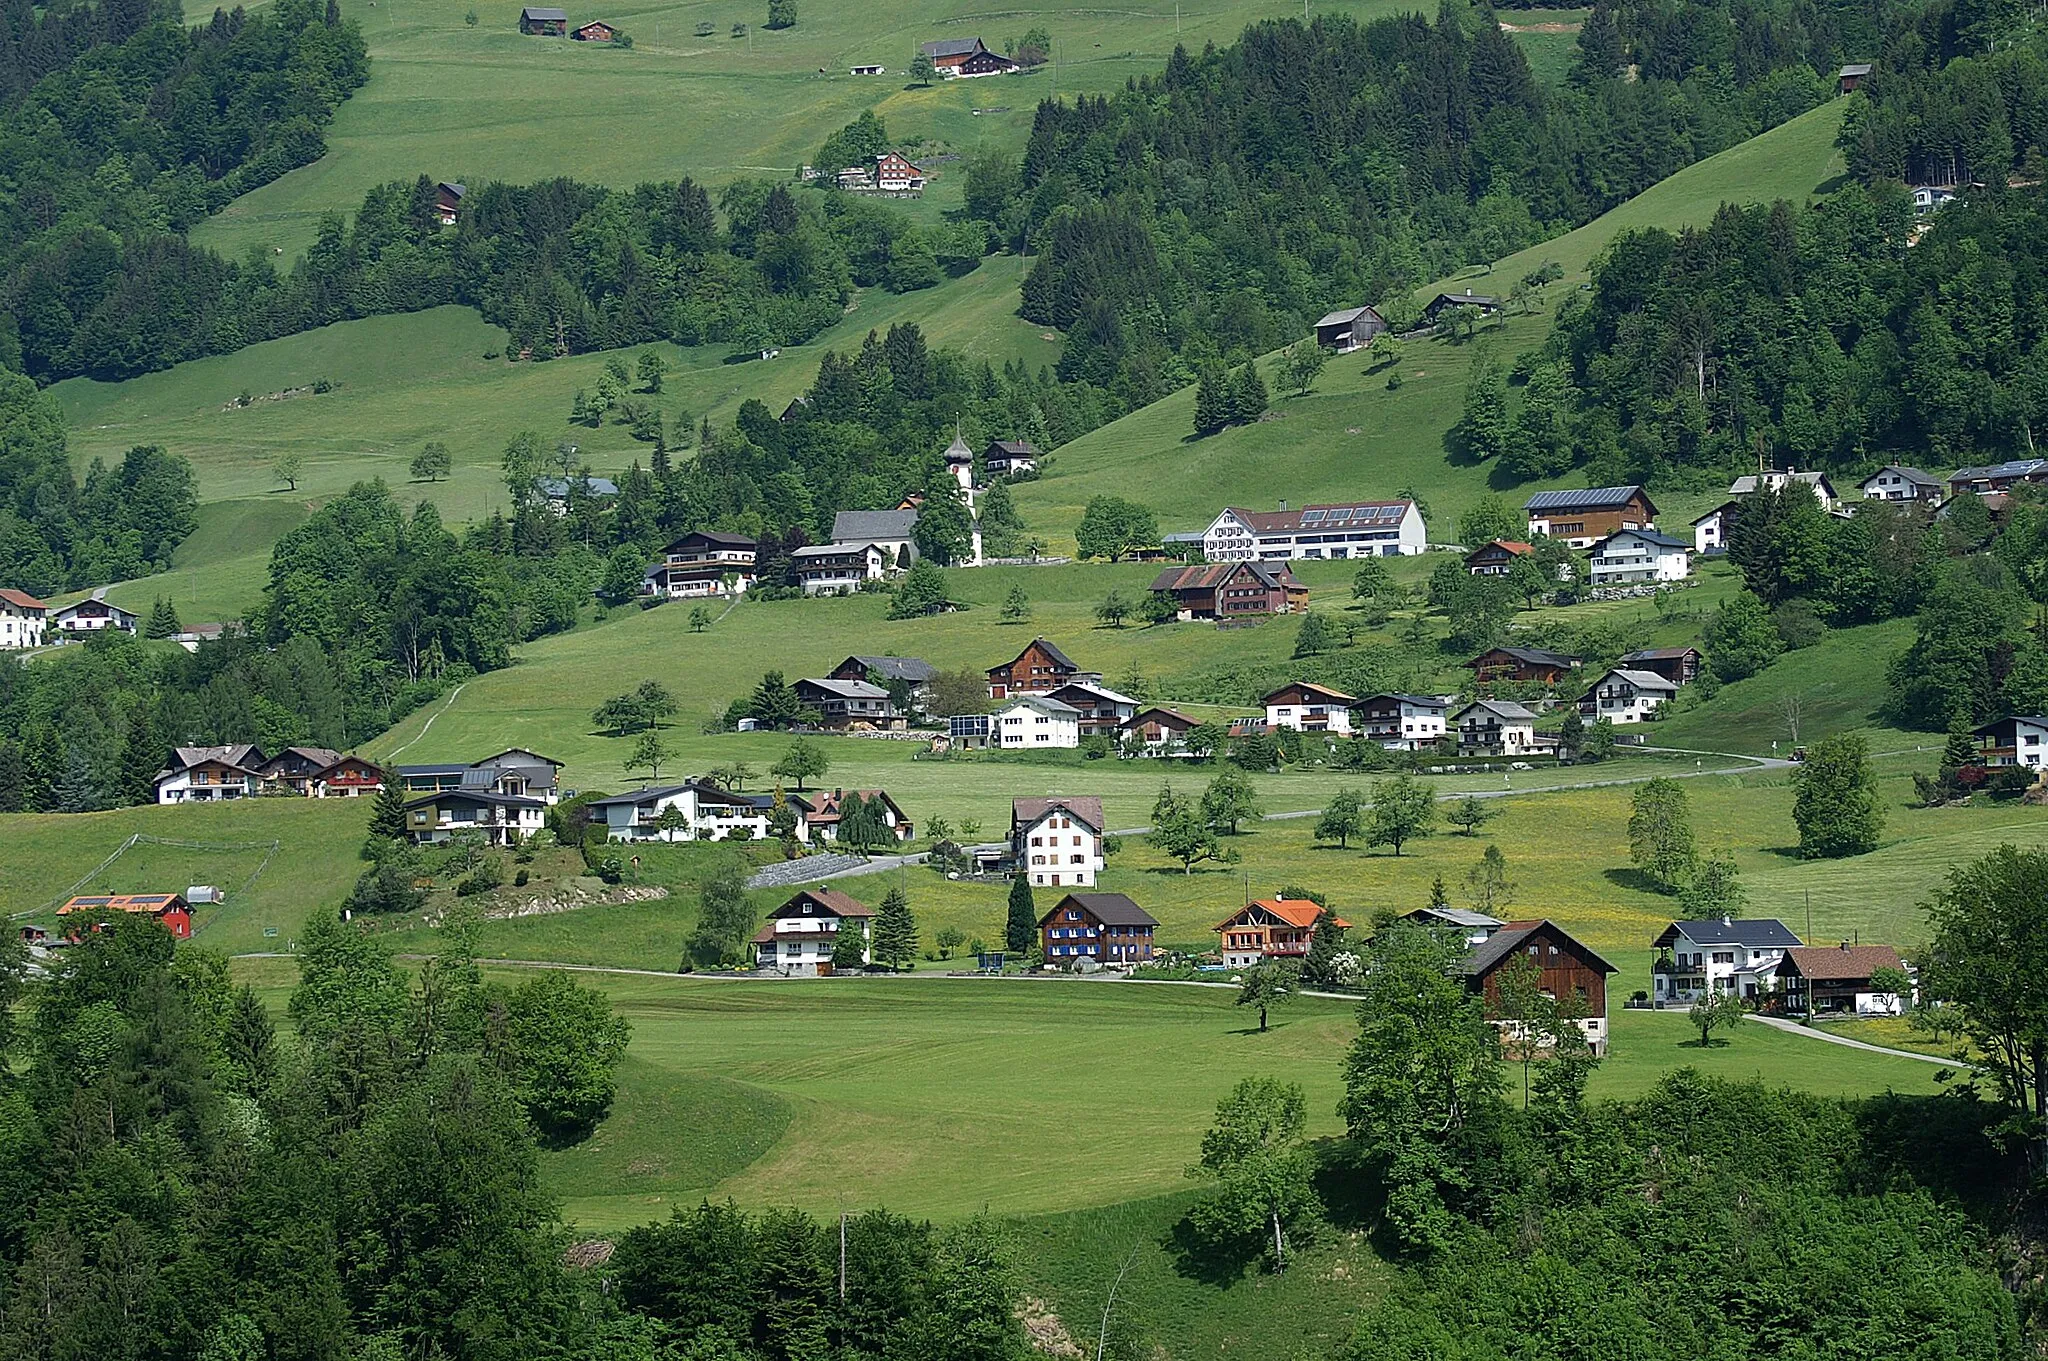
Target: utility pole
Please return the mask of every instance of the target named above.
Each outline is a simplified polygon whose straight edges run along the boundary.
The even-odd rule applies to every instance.
[[[843,1209],[840,1216],[839,1233],[839,1299],[843,1305],[846,1298],[847,1284],[847,1214]]]

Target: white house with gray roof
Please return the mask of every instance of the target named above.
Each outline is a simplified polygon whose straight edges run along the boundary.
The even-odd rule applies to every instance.
[[[1708,991],[1753,999],[1776,988],[1776,969],[1786,950],[1802,945],[1798,937],[1778,919],[1735,919],[1725,916],[1712,919],[1672,922],[1652,943],[1659,953],[1652,966],[1652,1002],[1658,1005],[1688,1005]]]
[[[906,569],[915,562],[919,554],[912,536],[919,516],[915,508],[875,511],[840,511],[835,516],[832,537],[833,546],[844,548],[872,545],[887,551],[897,569]]]
[[[1024,694],[1012,698],[995,709],[989,716],[988,745],[1010,750],[1043,750],[1079,747],[1082,712],[1074,706],[1042,695]]]
[[[1690,556],[1694,545],[1652,529],[1624,529],[1611,534],[1594,544],[1590,550],[1588,579],[1593,586],[1646,583],[1662,583],[1683,580],[1690,576]]]
[[[1680,685],[1666,677],[1649,671],[1618,668],[1610,668],[1596,680],[1579,702],[1581,716],[1589,722],[1605,719],[1616,725],[1640,723],[1654,716],[1658,708],[1677,693]]]
[[[1457,733],[1460,755],[1522,756],[1549,749],[1552,744],[1547,739],[1539,741],[1534,732],[1535,713],[1517,702],[1484,698],[1467,705],[1450,718],[1449,723]]]

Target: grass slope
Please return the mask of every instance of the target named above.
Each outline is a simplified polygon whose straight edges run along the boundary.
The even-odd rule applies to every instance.
[[[1434,340],[1413,344],[1400,367],[1404,385],[1391,391],[1369,352],[1337,358],[1307,396],[1281,395],[1277,374],[1270,382],[1277,396],[1266,420],[1199,440],[1192,438],[1193,389],[1180,391],[1061,448],[1045,478],[1020,488],[1017,500],[1027,516],[1058,527],[1050,540],[1065,545],[1087,499],[1102,493],[1134,496],[1155,508],[1166,531],[1203,528],[1226,503],[1264,509],[1283,494],[1291,504],[1389,496],[1413,488],[1428,501],[1433,538],[1452,540],[1456,518],[1490,489],[1484,470],[1452,463],[1444,439],[1459,417],[1471,365],[1484,345],[1505,359],[1537,342],[1550,324],[1547,312],[1508,319],[1473,345]],[[1808,199],[1841,168],[1832,144],[1845,109],[1839,100],[1680,172],[1584,227],[1479,270],[1464,272],[1421,291],[1424,297],[1448,287],[1503,291],[1546,260],[1562,263],[1570,280],[1583,278],[1593,257],[1621,231],[1650,226],[1675,227],[1707,221],[1722,203]],[[1702,494],[1661,498],[1665,523],[1682,523],[1717,498]],[[1515,495],[1575,480],[1515,487]]]
[[[311,241],[322,212],[353,209],[372,185],[417,177],[528,182],[559,175],[619,185],[691,175],[715,185],[745,175],[793,176],[833,131],[873,107],[899,140],[926,139],[964,155],[986,146],[1021,148],[1037,102],[1049,94],[1105,93],[1161,68],[1175,44],[1229,43],[1250,21],[1302,13],[1291,0],[1180,0],[1175,4],[1091,10],[1032,0],[978,12],[936,0],[875,0],[858,6],[805,0],[794,29],[767,32],[761,3],[629,1],[604,13],[634,36],[633,49],[520,36],[513,0],[387,0],[381,5],[348,0],[343,12],[362,26],[372,57],[370,81],[337,112],[322,160],[243,197],[194,233],[197,240],[230,255],[267,248],[295,256]],[[1053,34],[1055,62],[1028,74],[909,87],[904,73],[920,41],[979,35],[992,46],[1041,24]],[[939,178],[916,211],[933,216],[960,203],[960,178],[942,163]],[[1417,7],[1406,0],[1329,0],[1317,8],[1375,15]],[[848,66],[871,61],[890,68],[883,77],[851,77]],[[730,37],[735,22],[749,25],[749,37]],[[711,37],[694,36],[699,22],[713,25]]]

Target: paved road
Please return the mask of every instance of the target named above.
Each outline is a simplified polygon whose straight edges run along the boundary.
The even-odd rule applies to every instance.
[[[1811,1039],[1877,1054],[1935,1064],[1946,1067],[1970,1069],[1974,1066],[1938,1056],[1873,1044],[1830,1033],[1822,1028],[1810,1027],[1782,1018],[1750,1014],[1746,1019],[1758,1022],[1778,1030]]]

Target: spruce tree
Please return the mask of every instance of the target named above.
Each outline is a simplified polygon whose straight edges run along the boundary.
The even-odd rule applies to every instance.
[[[1344,944],[1345,928],[1338,924],[1335,914],[1326,905],[1320,912],[1314,927],[1309,950],[1303,962],[1302,975],[1304,982],[1317,985],[1328,985],[1338,982],[1335,962]]]
[[[160,640],[169,638],[181,631],[181,624],[174,606],[168,598],[159,597],[155,600],[145,628],[145,636],[150,639]]]
[[[1008,949],[1019,954],[1027,953],[1036,939],[1038,920],[1031,888],[1027,875],[1021,872],[1014,876],[1010,887],[1005,942]]]
[[[24,759],[23,800],[27,811],[43,812],[54,811],[57,806],[55,788],[65,770],[65,754],[62,743],[53,729],[45,725],[32,730],[25,744]]]
[[[893,970],[908,966],[915,959],[918,938],[915,918],[901,889],[891,889],[885,896],[875,917],[873,953],[875,961]]]
[[[105,801],[85,753],[74,746],[66,755],[63,771],[55,783],[52,795],[55,812],[74,813],[96,811],[104,806]]]
[[[0,814],[26,811],[24,783],[26,776],[22,749],[17,743],[0,741]]]
[[[138,703],[130,712],[121,758],[121,796],[129,804],[145,804],[153,802],[155,797],[155,780],[164,753],[156,740],[146,707]]]
[[[386,769],[380,772],[380,786],[373,802],[368,833],[371,842],[401,840],[407,835],[404,808],[406,792],[396,770]]]
[[[1208,435],[1221,430],[1230,420],[1231,406],[1227,375],[1215,365],[1207,365],[1199,372],[1195,402],[1194,428],[1197,435]]]
[[[1959,709],[1952,717],[1939,769],[1946,773],[1968,766],[1982,765],[1983,757],[1967,713]]]
[[[1229,418],[1232,423],[1243,424],[1257,420],[1267,410],[1269,403],[1268,392],[1257,371],[1256,362],[1248,362],[1231,380],[1229,399]]]

